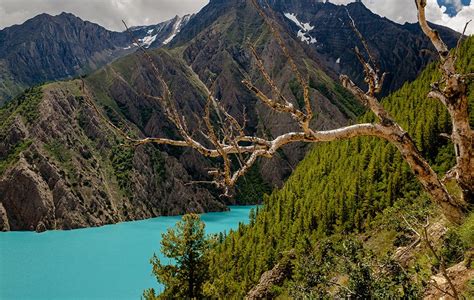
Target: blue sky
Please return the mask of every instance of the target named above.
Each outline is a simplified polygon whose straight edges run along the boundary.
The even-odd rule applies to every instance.
[[[426,14],[428,21],[451,28],[461,33],[467,21],[474,18],[474,0],[427,0]],[[361,0],[367,7],[379,15],[384,16],[400,24],[407,22],[413,23],[417,21],[417,15],[414,0]],[[332,2],[340,4],[346,4],[355,0],[329,0]],[[471,24],[466,31],[467,34],[474,34],[474,24]]]
[[[452,17],[456,16],[459,11],[459,1],[457,6],[456,3],[455,5],[456,1],[442,0],[437,0],[438,4],[441,6],[445,6],[447,9],[445,13]],[[471,1],[472,0],[461,0],[460,3],[461,4],[464,6],[469,6]]]

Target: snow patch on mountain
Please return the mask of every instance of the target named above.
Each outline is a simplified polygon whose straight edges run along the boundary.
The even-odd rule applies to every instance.
[[[157,36],[156,34],[152,36],[150,35],[148,35],[141,39],[139,39],[139,42],[141,42],[142,46],[146,48],[149,48],[154,41],[156,40]]]
[[[300,28],[298,32],[297,31],[297,36],[301,41],[306,43],[308,44],[312,44],[317,43],[317,39],[311,36],[309,32],[313,30],[315,28],[309,23],[304,23],[299,21],[295,13],[284,13],[285,17],[293,22]]]
[[[137,39],[137,43],[133,43],[122,49],[127,50],[140,46],[147,48],[158,46],[156,47],[169,44],[181,30],[189,21],[194,15],[186,15],[182,17],[177,16],[174,18],[156,25],[140,26],[131,27],[129,30],[133,32],[133,36]]]
[[[182,27],[183,24],[186,24],[190,17],[191,16],[187,15],[183,17],[178,17],[178,18],[173,26],[173,29],[170,35],[164,40],[162,44],[165,45],[169,44],[180,31]]]

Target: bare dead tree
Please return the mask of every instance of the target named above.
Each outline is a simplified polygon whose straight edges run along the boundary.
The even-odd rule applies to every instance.
[[[473,205],[474,199],[474,132],[470,126],[469,121],[469,106],[467,94],[468,80],[473,78],[474,74],[460,74],[456,68],[456,64],[461,38],[455,51],[451,52],[441,38],[438,32],[432,29],[427,22],[425,15],[426,0],[416,0],[419,23],[426,36],[428,36],[438,52],[440,59],[440,69],[442,73],[442,79],[438,82],[431,84],[431,91],[428,96],[431,98],[439,100],[447,109],[451,117],[452,125],[452,132],[450,136],[455,148],[456,158],[456,165],[447,174],[446,179],[452,178],[455,179],[462,191],[464,201]],[[464,28],[463,37],[470,20]]]
[[[409,133],[400,126],[378,100],[377,95],[381,91],[385,75],[381,73],[365,39],[357,29],[354,20],[350,18],[351,25],[362,42],[368,61],[357,47],[355,52],[364,69],[365,81],[368,87],[365,92],[345,75],[340,76],[341,83],[368,109],[374,113],[377,118],[376,122],[359,124],[323,131],[311,128],[310,123],[313,118],[309,84],[296,65],[281,36],[274,15],[269,16],[255,0],[251,0],[257,11],[267,25],[282,51],[297,80],[303,89],[304,109],[298,109],[283,94],[266,70],[264,64],[255,47],[250,46],[254,62],[264,80],[271,87],[272,97],[262,91],[248,78],[242,82],[263,103],[274,111],[291,116],[299,127],[298,131],[285,133],[273,139],[268,139],[245,134],[245,124],[241,124],[225,110],[209,90],[203,118],[204,128],[200,132],[206,143],[199,142],[191,133],[184,118],[176,108],[173,94],[168,84],[163,78],[150,55],[143,49],[163,90],[163,96],[146,96],[159,102],[168,118],[175,126],[182,139],[177,140],[159,137],[135,139],[123,134],[128,142],[135,146],[151,143],[193,148],[206,157],[223,159],[222,168],[216,168],[209,171],[212,178],[212,183],[228,192],[228,188],[236,184],[237,180],[245,174],[260,157],[272,158],[284,145],[297,142],[317,143],[348,139],[363,136],[376,137],[386,140],[397,148],[433,202],[439,205],[448,219],[454,222],[462,220],[468,203],[473,203],[474,179],[474,135],[469,123],[467,92],[467,81],[473,74],[462,75],[455,68],[458,51],[450,52],[438,33],[430,28],[425,17],[426,0],[415,0],[420,26],[436,48],[440,58],[440,68],[443,75],[441,81],[433,84],[429,97],[439,99],[447,108],[452,118],[453,132],[449,135],[456,148],[456,166],[447,174],[446,178],[454,178],[463,191],[463,197],[456,197],[449,193],[445,185],[419,151]],[[211,121],[212,110],[222,118],[218,125]],[[239,168],[233,168],[232,160],[238,160]]]

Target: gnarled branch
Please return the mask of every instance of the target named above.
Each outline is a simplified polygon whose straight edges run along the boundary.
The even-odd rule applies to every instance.
[[[450,171],[457,174],[451,178],[456,178],[456,181],[462,190],[462,195],[464,203],[474,204],[474,131],[471,129],[469,121],[469,105],[467,95],[467,82],[469,79],[469,74],[461,74],[456,67],[456,62],[461,44],[460,42],[470,21],[466,23],[466,25],[455,50],[450,52],[437,31],[432,29],[427,22],[425,14],[426,0],[415,0],[418,8],[418,19],[423,32],[427,35],[438,52],[440,59],[440,69],[442,73],[442,77],[441,81],[431,86],[431,91],[428,96],[438,100],[446,107],[451,117],[452,127],[451,140],[454,144],[456,156],[456,166]]]
[[[375,56],[371,53],[369,45],[357,28],[355,20],[348,14],[352,28],[361,41],[368,58],[367,61],[357,47],[355,53],[363,67],[368,90],[364,91],[343,74],[340,78],[342,84],[368,109],[376,115],[379,122],[353,125],[331,130],[320,131],[311,128],[310,123],[313,117],[308,81],[303,77],[285,44],[277,27],[272,9],[270,17],[255,0],[251,0],[257,11],[271,31],[297,80],[303,88],[304,110],[296,108],[283,94],[266,70],[257,50],[251,45],[250,50],[253,57],[253,62],[276,98],[266,94],[248,79],[242,82],[258,99],[270,109],[291,116],[299,127],[300,131],[285,133],[273,139],[266,139],[245,134],[245,126],[241,124],[225,110],[209,90],[203,118],[205,130],[201,132],[205,143],[193,138],[184,119],[175,106],[174,96],[151,57],[143,47],[138,43],[151,65],[157,79],[163,90],[161,97],[145,95],[157,101],[163,108],[166,116],[175,126],[182,139],[178,140],[152,137],[137,139],[131,138],[114,125],[109,122],[113,129],[119,131],[132,146],[153,143],[192,148],[207,157],[223,159],[223,168],[209,171],[209,175],[213,177],[212,183],[228,191],[228,187],[235,185],[238,179],[244,175],[260,157],[272,157],[284,146],[291,143],[300,142],[316,143],[347,139],[360,136],[379,137],[395,145],[433,201],[441,206],[446,216],[456,223],[462,219],[465,202],[455,200],[449,193],[426,159],[421,155],[411,137],[392,117],[375,96],[381,91],[386,73],[381,74]],[[474,170],[473,135],[469,125],[466,90],[466,76],[455,73],[454,58],[437,32],[429,27],[425,17],[426,0],[416,0],[419,22],[424,32],[431,40],[440,55],[443,81],[433,86],[430,96],[440,100],[448,109],[453,120],[453,131],[451,138],[460,151],[458,155],[456,169],[460,185],[472,194],[474,182]],[[219,117],[219,125],[211,122],[212,108]],[[234,171],[232,161],[235,157],[239,163],[239,168]]]

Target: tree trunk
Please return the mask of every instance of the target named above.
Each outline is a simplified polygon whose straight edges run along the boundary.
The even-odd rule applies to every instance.
[[[445,186],[441,181],[430,165],[419,152],[415,144],[408,133],[407,133],[400,128],[395,128],[396,133],[391,136],[391,141],[398,149],[425,190],[433,201],[440,206],[444,215],[452,222],[459,223],[464,219],[466,209],[464,204],[459,202],[453,197],[450,195]]]
[[[462,191],[463,199],[467,204],[474,205],[474,133],[470,126],[469,122],[468,101],[466,93],[462,93],[461,97],[454,95],[455,99],[450,99],[447,106],[452,118],[453,130],[451,137],[455,147],[456,159],[456,164],[455,177]]]

